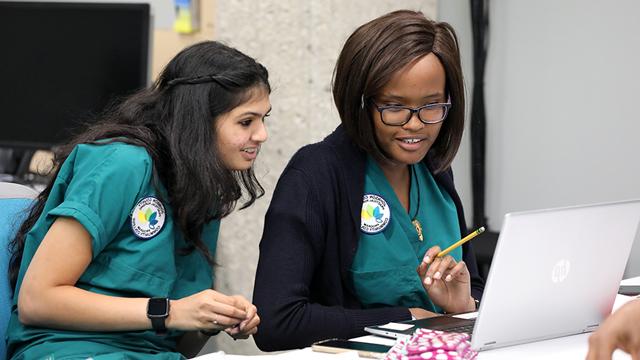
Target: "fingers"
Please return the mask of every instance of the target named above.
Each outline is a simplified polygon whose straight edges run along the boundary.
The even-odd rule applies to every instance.
[[[426,277],[428,269],[436,257],[436,256],[440,251],[440,246],[434,246],[427,250],[424,256],[422,261],[416,270],[421,279],[422,278],[425,285],[430,285],[432,281],[431,277]]]
[[[441,250],[439,246],[434,246],[429,249],[426,252],[422,262],[428,265],[435,259],[437,255]]]
[[[234,340],[241,339],[246,339],[257,332],[257,328],[254,328],[249,331],[245,332],[241,332],[236,328],[230,328],[225,330],[226,333],[231,336]]]
[[[245,333],[251,333],[251,334],[255,333],[260,322],[260,317],[256,314],[255,316],[250,319],[248,319],[246,323],[243,325],[242,323],[240,326],[240,330]]]
[[[245,339],[257,332],[257,327],[260,322],[259,316],[257,314],[247,321],[246,324],[237,326],[230,328],[225,329],[225,332],[235,339]]]
[[[215,291],[211,290],[211,296],[215,299],[211,307],[213,313],[212,320],[214,328],[224,329],[228,334],[235,338],[246,338],[257,331],[257,327],[260,322],[260,318],[257,314],[257,308],[243,296],[238,295],[228,296]]]
[[[453,281],[452,280],[456,279],[460,280],[461,279],[466,279],[468,275],[468,268],[466,267],[466,263],[463,261],[461,261],[457,263],[454,267],[447,271],[447,273],[443,279],[447,282]]]
[[[611,359],[613,354],[614,348],[613,344],[602,337],[602,334],[596,332],[589,337],[589,348],[586,360],[592,360]]]
[[[230,305],[223,303],[217,302],[211,303],[211,308],[212,312],[218,314],[219,316],[236,319],[236,323],[243,320],[247,318],[247,312],[243,309]]]
[[[426,274],[427,269],[428,265],[424,261],[420,263],[416,270],[420,278],[424,278],[424,277]]]
[[[447,256],[440,258],[441,257],[436,257],[428,268],[426,272],[424,282],[427,286],[431,285],[434,280],[440,280],[444,278],[449,272],[448,270],[456,265],[456,261],[451,256],[447,255]]]
[[[257,315],[257,309],[253,304],[249,304],[249,308],[247,311],[247,318],[243,321],[240,324],[240,330],[243,331],[248,328],[252,326],[257,326],[258,322],[260,321],[258,316]],[[257,323],[256,324],[255,319],[257,319]]]
[[[228,296],[218,292],[214,290],[210,290],[212,294],[212,297],[214,301],[228,305],[239,309],[245,312],[246,304],[248,301],[241,296],[237,295],[233,296]]]

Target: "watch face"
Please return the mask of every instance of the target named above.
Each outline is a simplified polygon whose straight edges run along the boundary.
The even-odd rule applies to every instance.
[[[151,298],[148,303],[147,314],[150,317],[164,317],[168,316],[169,308],[169,300],[166,298]]]

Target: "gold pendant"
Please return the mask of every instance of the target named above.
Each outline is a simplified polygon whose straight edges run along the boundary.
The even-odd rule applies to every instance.
[[[423,235],[423,233],[421,224],[418,219],[414,219],[413,218],[412,223],[416,230],[418,235],[419,240],[422,241],[424,240]]]

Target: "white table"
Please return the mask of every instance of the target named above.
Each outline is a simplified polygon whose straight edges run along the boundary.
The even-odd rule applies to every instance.
[[[585,359],[588,349],[588,340],[590,333],[547,340],[479,352],[478,360],[544,359],[549,360],[562,360]],[[321,360],[349,360],[358,359],[357,353],[353,352],[338,354],[327,354],[314,352],[309,348],[292,351],[271,355],[246,356],[225,354],[221,352],[199,356],[197,360],[240,360],[244,359],[263,360],[291,360],[298,359]],[[393,346],[394,340],[371,335],[351,339],[357,341],[376,343]],[[634,297],[618,295],[613,308],[614,311]],[[613,360],[619,360],[632,359],[628,354],[619,350],[614,353]],[[621,281],[621,285],[640,285],[640,276]]]

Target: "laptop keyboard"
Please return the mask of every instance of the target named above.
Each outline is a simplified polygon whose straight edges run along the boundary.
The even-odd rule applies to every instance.
[[[474,320],[467,324],[461,325],[462,326],[449,327],[443,330],[450,332],[454,332],[465,333],[471,335],[474,327],[475,322],[475,318]]]

